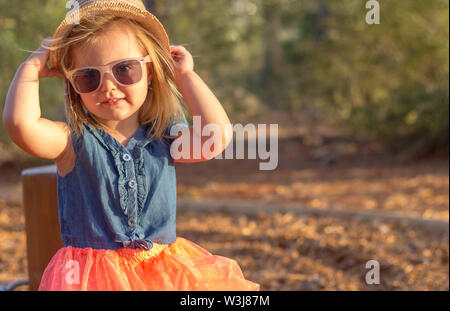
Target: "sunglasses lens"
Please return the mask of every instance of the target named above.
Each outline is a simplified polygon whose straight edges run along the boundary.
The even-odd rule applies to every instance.
[[[118,82],[127,85],[131,85],[136,83],[140,81],[142,77],[142,70],[140,62],[136,60],[129,60],[116,64],[113,68],[113,73]]]
[[[99,85],[100,81],[100,73],[98,70],[94,69],[84,69],[76,72],[73,77],[74,87],[81,93],[89,93],[97,89]]]

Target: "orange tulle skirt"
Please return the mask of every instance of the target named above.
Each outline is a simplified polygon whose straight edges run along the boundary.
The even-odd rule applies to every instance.
[[[53,257],[44,272],[38,290],[62,291],[60,290],[85,291],[144,291],[148,290],[157,291],[170,291],[221,290],[254,291],[259,290],[259,285],[245,279],[239,266],[235,260],[212,254],[198,245],[184,238],[177,237],[176,241],[168,245],[154,243],[153,249],[147,250],[124,248],[117,250],[110,250],[86,248],[76,248],[69,246],[59,249]]]

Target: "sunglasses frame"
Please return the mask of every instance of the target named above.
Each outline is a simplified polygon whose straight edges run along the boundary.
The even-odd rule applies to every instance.
[[[142,73],[143,71],[143,64],[152,62],[149,55],[138,57],[133,58],[129,58],[118,60],[102,66],[89,66],[77,68],[72,70],[68,72],[68,79],[72,85],[75,91],[79,94],[88,94],[96,92],[101,86],[103,82],[103,78],[105,73],[109,73],[113,78],[116,83],[120,85],[125,87],[133,85],[141,81],[143,76],[142,75],[140,80],[132,84],[124,84],[119,82],[112,71],[112,68],[119,63],[132,60],[136,60],[140,62]],[[84,70],[85,69],[94,69],[100,71],[100,81],[98,87],[94,90],[90,92],[84,93],[77,90],[74,83],[73,78],[74,73],[80,70]]]

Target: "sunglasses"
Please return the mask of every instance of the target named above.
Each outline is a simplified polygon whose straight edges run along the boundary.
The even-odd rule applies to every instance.
[[[143,76],[143,67],[145,63],[151,62],[149,54],[148,56],[125,59],[113,62],[103,66],[94,66],[78,68],[68,72],[68,78],[77,93],[82,94],[92,93],[98,90],[102,84],[104,73],[110,73],[118,84],[124,86],[129,86],[140,82]]]

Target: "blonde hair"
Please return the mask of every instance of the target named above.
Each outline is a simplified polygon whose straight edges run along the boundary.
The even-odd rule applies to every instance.
[[[114,22],[124,22],[133,30],[140,48],[150,56],[152,62],[146,64],[148,70],[152,69],[152,91],[148,93],[146,98],[139,112],[139,124],[152,124],[153,134],[151,138],[157,140],[163,137],[172,137],[163,134],[171,123],[185,119],[185,109],[179,99],[183,98],[179,92],[174,82],[174,63],[169,51],[160,44],[154,35],[138,22],[132,19],[120,17],[106,12],[106,14],[91,16],[84,18],[64,37],[53,39],[47,48],[54,51],[58,50],[60,57],[56,65],[58,70],[64,74],[64,95],[67,121],[77,135],[82,135],[83,124],[89,124],[96,128],[106,129],[96,119],[93,115],[87,115],[80,95],[74,89],[70,82],[66,77],[68,72],[73,68],[73,47],[77,45],[90,46],[94,45],[101,31]]]

